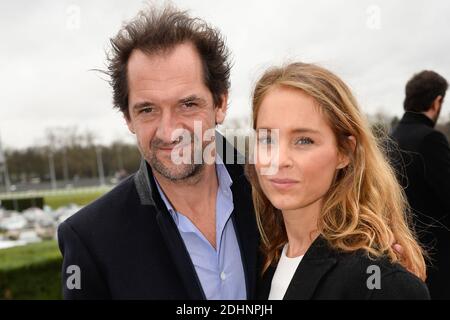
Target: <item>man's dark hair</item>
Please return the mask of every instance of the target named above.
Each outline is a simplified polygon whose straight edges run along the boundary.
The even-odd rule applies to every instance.
[[[108,55],[108,69],[107,73],[110,77],[110,83],[113,89],[113,100],[114,106],[122,111],[126,117],[129,117],[128,106],[129,90],[127,78],[127,64],[132,51],[137,49],[149,54],[157,54],[172,49],[179,44],[191,42],[197,50],[202,61],[204,81],[212,94],[214,103],[216,106],[222,102],[222,95],[228,92],[230,85],[230,75],[231,63],[229,59],[229,52],[225,44],[225,40],[218,31],[200,19],[190,17],[186,11],[180,11],[171,6],[161,9],[151,9],[142,11],[132,20],[121,28],[117,35],[111,39],[111,50]]]
[[[442,96],[444,98],[448,85],[447,80],[435,72],[426,70],[414,75],[407,83],[405,90],[404,110],[406,111],[423,112],[429,110],[433,102],[438,96]]]

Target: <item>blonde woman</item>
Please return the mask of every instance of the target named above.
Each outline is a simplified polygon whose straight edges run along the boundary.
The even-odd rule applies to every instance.
[[[253,125],[257,133],[255,165],[247,165],[247,172],[253,188],[252,195],[262,240],[263,262],[258,293],[260,298],[279,299],[429,299],[429,293],[423,281],[426,277],[424,254],[407,222],[407,207],[400,187],[347,85],[331,72],[312,64],[294,63],[282,67],[269,69],[258,81],[253,95]],[[391,245],[394,241],[404,248],[400,257]],[[276,170],[268,170],[274,163]]]

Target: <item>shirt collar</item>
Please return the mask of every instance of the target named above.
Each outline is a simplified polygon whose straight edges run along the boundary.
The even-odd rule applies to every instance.
[[[216,174],[217,174],[219,186],[220,191],[225,192],[230,189],[233,182],[229,173],[222,159],[219,154],[216,154],[215,161]],[[178,214],[173,207],[156,179],[154,178],[158,191],[165,205],[175,222],[178,227],[179,222],[179,218]]]

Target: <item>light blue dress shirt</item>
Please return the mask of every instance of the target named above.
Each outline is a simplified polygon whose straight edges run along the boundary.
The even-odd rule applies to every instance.
[[[232,180],[221,158],[218,154],[216,157],[216,171],[218,178],[219,185],[216,202],[216,249],[212,246],[206,238],[190,220],[180,212],[176,212],[168,200],[157,181],[156,182],[160,195],[176,224],[187,249],[201,284],[204,294],[208,300],[244,300],[247,298],[245,277],[242,263],[241,254],[231,216],[234,209],[233,198],[231,190]]]

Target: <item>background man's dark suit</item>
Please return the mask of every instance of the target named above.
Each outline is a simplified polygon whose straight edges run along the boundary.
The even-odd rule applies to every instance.
[[[432,299],[443,298],[450,299],[450,149],[446,137],[440,132],[433,129],[434,125],[433,121],[421,113],[406,112],[401,120],[391,133],[393,138],[398,144],[400,152],[391,152],[392,162],[397,171],[399,180],[404,188],[409,202],[415,214],[414,221],[422,243],[434,248],[430,251],[434,266],[428,269],[429,277],[427,281]]]
[[[127,179],[107,194],[83,209],[60,225],[58,232],[59,245],[64,257],[62,272],[64,297],[70,299],[202,299],[205,297],[188,252],[173,220],[160,197],[150,168],[144,160],[138,172]],[[258,234],[252,204],[250,186],[244,175],[243,168],[240,164],[226,164],[226,156],[231,152],[234,158],[238,157],[237,152],[221,136],[217,136],[217,148],[233,181],[232,188],[234,207],[232,217],[241,252],[246,281],[247,297],[253,299],[256,276],[256,258],[258,242]],[[65,272],[70,265],[78,265],[81,270],[81,289],[69,289],[66,285],[67,278],[71,275]]]

